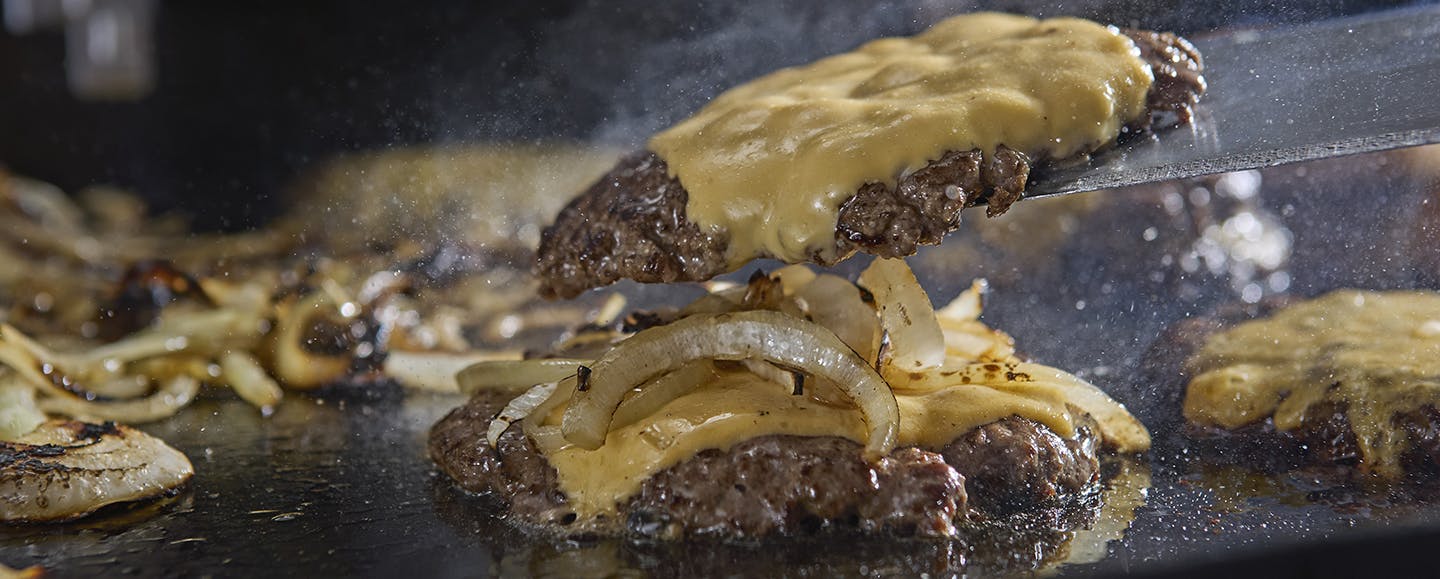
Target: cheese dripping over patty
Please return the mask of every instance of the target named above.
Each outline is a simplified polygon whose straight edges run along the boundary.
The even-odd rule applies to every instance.
[[[655,136],[649,144],[689,192],[686,215],[705,231],[729,237],[728,262],[732,269],[759,255],[792,262],[839,260],[834,235],[841,206],[868,182],[894,187],[899,177],[940,158],[946,152],[979,149],[990,155],[1001,144],[1027,154],[1065,158],[1088,152],[1116,138],[1124,124],[1142,117],[1153,75],[1134,43],[1115,28],[1076,18],[1036,19],[995,12],[951,17],[916,37],[877,39],[852,52],[772,73],[722,94],[693,117]]]
[[[1325,421],[1333,408],[1346,415],[1361,453],[1363,468],[1392,479],[1402,474],[1401,459],[1410,446],[1405,430],[1395,423],[1396,417],[1440,406],[1440,293],[1415,291],[1384,292],[1344,290],[1286,307],[1268,318],[1246,322],[1212,336],[1186,364],[1194,377],[1187,388],[1183,411],[1187,419],[1198,424],[1234,429],[1270,418],[1278,431],[1292,431],[1311,421]]]

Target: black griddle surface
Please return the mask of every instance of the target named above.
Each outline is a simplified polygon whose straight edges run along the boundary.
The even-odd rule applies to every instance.
[[[134,575],[446,576],[723,575],[917,575],[961,568],[977,576],[1027,569],[1037,556],[1053,560],[1084,551],[1058,535],[1010,537],[987,533],[992,546],[868,540],[677,546],[547,540],[523,535],[498,521],[489,503],[454,490],[424,456],[427,427],[462,400],[451,396],[400,393],[395,385],[340,386],[316,395],[292,394],[269,419],[236,399],[203,399],[167,421],[142,426],[190,455],[198,473],[185,491],[167,500],[76,523],[0,528],[0,562],[15,568],[41,564],[55,576]],[[1288,576],[1348,574],[1373,553],[1386,555],[1367,564],[1382,572],[1397,565],[1424,564],[1428,549],[1395,549],[1432,540],[1440,533],[1440,505],[1368,494],[1315,494],[1303,476],[1258,474],[1195,459],[1174,429],[1175,397],[1138,370],[1160,331],[1175,321],[1239,299],[1233,274],[1201,267],[1187,272],[1174,252],[1183,230],[1146,217],[1166,195],[1137,190],[1105,193],[1102,209],[1077,222],[1073,241],[1029,264],[973,255],[974,232],[963,232],[912,261],[938,303],[954,295],[975,276],[990,277],[995,290],[986,304],[985,320],[1014,334],[1022,349],[1040,361],[1077,371],[1105,387],[1151,426],[1158,446],[1149,458],[1150,489],[1123,539],[1101,548],[1102,562],[1061,567],[1068,573],[1204,574]],[[1419,240],[1431,225],[1421,211],[1434,177],[1416,177],[1399,168],[1396,155],[1372,156],[1278,168],[1264,172],[1262,207],[1285,223],[1293,238],[1287,292],[1307,297],[1338,287],[1392,288],[1437,287],[1434,249]],[[629,287],[644,302],[659,290]],[[1199,198],[1189,186],[1177,186],[1178,195]]]

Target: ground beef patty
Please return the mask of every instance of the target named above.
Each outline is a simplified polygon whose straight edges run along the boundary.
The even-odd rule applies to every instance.
[[[1187,423],[1181,415],[1181,403],[1187,386],[1192,377],[1185,369],[1185,360],[1202,347],[1209,336],[1245,321],[1267,316],[1296,300],[1283,297],[1266,299],[1258,304],[1230,304],[1209,315],[1186,319],[1168,329],[1152,347],[1144,365],[1146,374],[1170,394],[1165,397],[1174,409],[1172,420],[1184,423],[1182,429],[1191,444],[1188,448],[1200,451],[1208,458],[1231,464],[1241,464],[1265,470],[1277,471],[1313,467],[1338,467],[1346,478],[1360,474],[1361,452],[1344,407],[1332,403],[1320,404],[1310,409],[1300,427],[1290,430],[1278,430],[1271,419],[1234,429]],[[1429,406],[1392,417],[1392,423],[1404,434],[1410,446],[1400,460],[1405,472],[1417,480],[1431,479],[1440,472],[1440,409]]]
[[[860,444],[837,437],[761,436],[723,451],[711,449],[651,477],[620,511],[622,529],[634,535],[671,538],[696,535],[736,537],[801,534],[822,530],[857,530],[919,536],[952,536],[958,523],[1062,504],[1063,499],[1096,487],[1099,481],[1098,438],[1084,427],[1074,439],[1065,440],[1038,423],[1014,416],[973,430],[936,452],[910,448],[899,449],[875,465],[862,460]],[[517,522],[565,527],[576,521],[557,485],[555,473],[518,427],[507,430],[493,449],[485,443],[486,427],[507,401],[503,394],[481,393],[437,423],[430,433],[429,449],[432,460],[464,490],[493,495],[507,502],[512,516]]]
[[[651,151],[642,151],[629,156],[561,211],[554,224],[544,230],[538,253],[538,271],[543,296],[565,298],[626,278],[649,283],[707,280],[726,271],[727,236],[704,232],[685,215],[690,193],[669,172],[666,162]],[[887,258],[913,255],[920,244],[938,244],[946,233],[958,228],[961,209],[987,203],[987,215],[999,215],[1022,196],[1033,162],[1045,162],[1001,145],[992,156],[979,150],[951,151],[900,180],[894,189],[880,183],[867,183],[841,207],[835,238],[840,260],[858,250]],[[1156,77],[1146,99],[1150,113],[1130,125],[1122,135],[1186,123],[1205,85],[1200,75],[1200,57],[1192,45],[1173,34],[1127,30]]]

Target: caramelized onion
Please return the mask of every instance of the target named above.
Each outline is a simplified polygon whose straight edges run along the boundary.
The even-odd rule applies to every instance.
[[[89,401],[70,395],[49,397],[38,402],[39,406],[43,411],[88,420],[107,420],[119,422],[136,423],[157,420],[171,416],[194,399],[199,389],[199,382],[191,377],[182,375],[173,377],[163,382],[160,389],[146,398],[113,402],[103,402]]]
[[[280,401],[283,396],[281,388],[265,371],[258,362],[248,353],[236,351],[223,354],[219,361],[221,367],[222,377],[240,398],[260,409],[268,415]]]
[[[313,292],[300,299],[278,307],[277,325],[272,344],[272,365],[276,374],[287,387],[299,389],[311,389],[340,379],[348,373],[351,362],[351,356],[319,356],[306,351],[302,343],[313,315],[336,309],[336,305],[326,292]]]
[[[694,359],[740,360],[761,359],[829,379],[841,387],[850,400],[859,407],[870,430],[866,446],[867,457],[878,460],[895,446],[899,419],[898,405],[885,382],[839,338],[823,327],[777,312],[752,311],[729,314],[697,315],[639,333],[619,344],[594,364],[588,380],[583,380],[563,419],[562,430],[567,440],[583,448],[594,449],[603,445],[614,413],[628,391],[655,377],[674,370]]]

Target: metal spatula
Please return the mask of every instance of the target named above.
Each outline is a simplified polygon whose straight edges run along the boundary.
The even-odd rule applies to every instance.
[[[1440,142],[1440,6],[1394,10],[1285,28],[1236,31],[1195,39],[1203,55],[1209,90],[1200,102],[1193,124],[1132,142],[1096,156],[1092,161],[1035,175],[1025,196],[1037,197],[1115,187]]]

